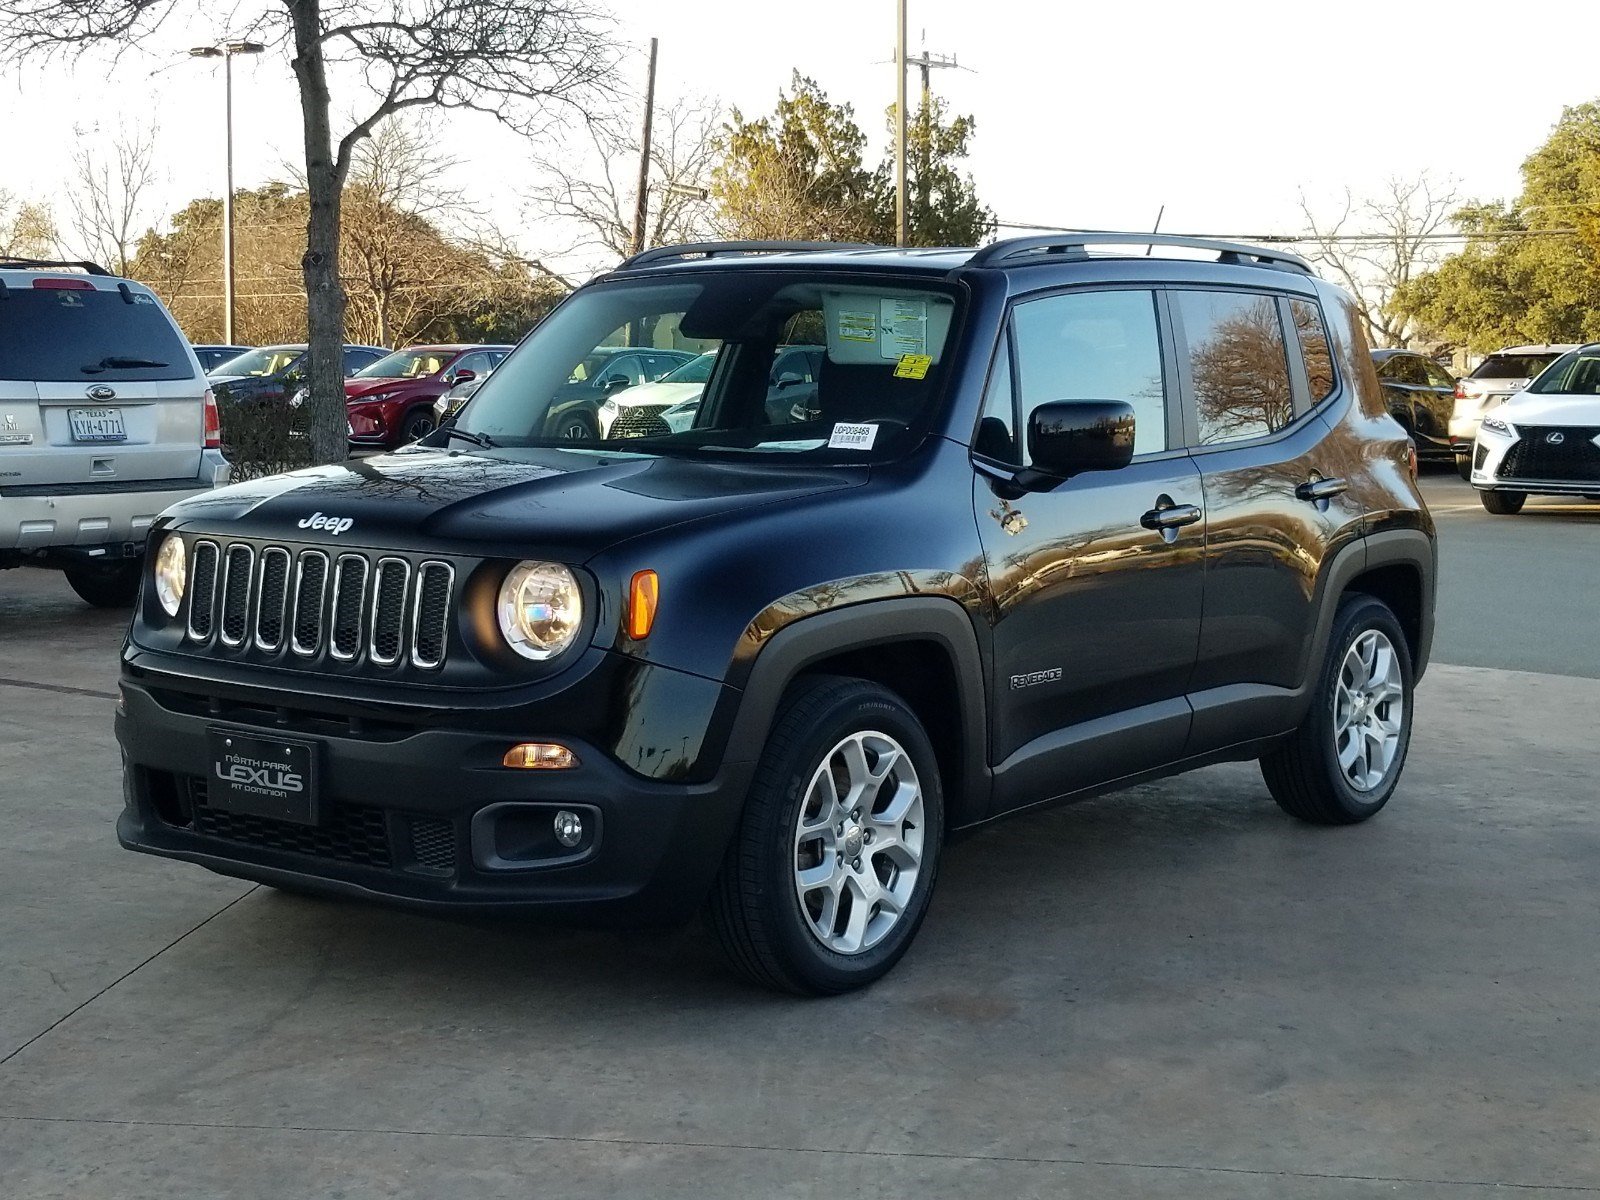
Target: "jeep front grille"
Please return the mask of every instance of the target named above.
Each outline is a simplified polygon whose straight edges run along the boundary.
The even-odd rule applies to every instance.
[[[363,660],[380,668],[408,664],[428,671],[442,667],[448,649],[455,570],[447,563],[429,560],[415,566],[400,557],[347,552],[332,557],[321,549],[200,541],[195,544],[186,634],[188,642],[227,652],[246,652],[311,660],[325,655],[341,664]]]

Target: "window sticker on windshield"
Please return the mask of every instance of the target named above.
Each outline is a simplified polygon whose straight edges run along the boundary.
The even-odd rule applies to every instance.
[[[878,425],[873,423],[862,424],[846,423],[836,423],[833,427],[828,443],[829,448],[869,450],[873,447],[878,429]]]
[[[840,338],[847,341],[866,342],[875,342],[878,336],[878,328],[875,316],[872,312],[860,310],[840,310],[838,317]]]
[[[932,362],[931,356],[923,354],[908,354],[901,355],[893,374],[897,378],[920,380],[925,378]]]
[[[881,302],[881,331],[880,354],[884,359],[893,360],[906,355],[925,355],[927,343],[927,303],[924,299],[884,298]]]

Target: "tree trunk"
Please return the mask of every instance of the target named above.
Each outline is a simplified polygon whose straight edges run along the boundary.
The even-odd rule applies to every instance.
[[[348,457],[343,358],[345,298],[338,272],[342,178],[333,151],[330,124],[330,98],[321,41],[320,0],[284,0],[291,18],[295,42],[293,67],[299,86],[303,119],[308,201],[307,247],[301,263],[307,299],[309,366],[307,374],[310,452],[313,463],[339,462]]]

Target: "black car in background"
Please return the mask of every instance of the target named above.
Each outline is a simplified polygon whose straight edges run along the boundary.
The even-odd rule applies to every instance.
[[[1390,412],[1411,436],[1420,459],[1432,462],[1454,464],[1456,455],[1450,441],[1449,425],[1454,411],[1457,386],[1456,378],[1430,357],[1408,350],[1375,350],[1372,355]]]
[[[208,374],[224,363],[228,362],[253,349],[253,347],[241,345],[207,345],[192,345],[203,371]]]
[[[222,363],[207,373],[213,387],[235,403],[288,401],[301,385],[307,365],[308,347],[304,343],[267,346],[249,350]],[[344,347],[344,374],[347,378],[390,352],[381,347],[346,343]]]
[[[650,347],[597,346],[575,365],[566,383],[556,390],[549,407],[544,429],[549,436],[565,440],[596,439],[600,434],[599,407],[607,398],[633,386],[656,381],[697,357],[694,352]]]

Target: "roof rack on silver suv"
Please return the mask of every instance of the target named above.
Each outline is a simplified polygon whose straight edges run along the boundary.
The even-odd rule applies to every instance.
[[[6,256],[0,256],[0,269],[76,269],[91,275],[110,276],[111,272],[95,263],[84,260],[73,261],[59,260],[48,260]]]
[[[1134,245],[1190,248],[1216,252],[1218,262],[1230,265],[1259,266],[1310,274],[1312,269],[1306,260],[1295,254],[1242,243],[1192,236],[1095,230],[1091,231],[1063,231],[1059,233],[1003,239],[980,249],[964,264],[969,267],[989,267],[1088,258],[1088,247],[1107,245]]]
[[[623,270],[671,260],[697,256],[708,258],[721,255],[773,253],[820,252],[847,250],[880,250],[888,248],[865,243],[767,240],[745,240],[689,243],[665,246],[645,250],[626,259],[616,269]]]

